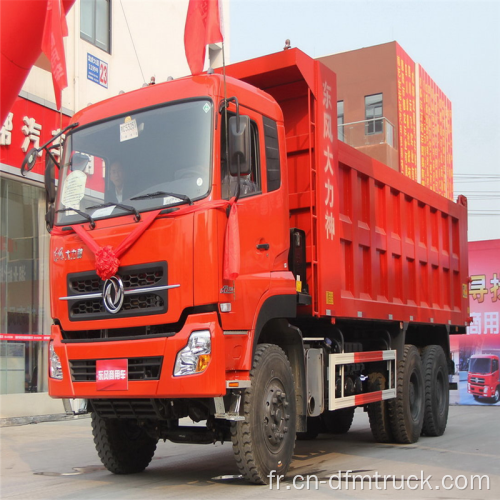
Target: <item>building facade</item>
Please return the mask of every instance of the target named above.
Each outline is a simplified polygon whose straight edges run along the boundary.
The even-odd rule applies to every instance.
[[[69,123],[70,117],[77,111],[88,105],[151,83],[190,74],[185,56],[183,40],[188,0],[174,2],[93,0],[77,0],[67,15],[69,35],[64,41],[69,86],[62,92],[62,111],[56,111],[49,61],[42,55],[32,69],[0,132],[0,418],[58,413],[63,411],[62,402],[50,399],[47,393],[48,361],[47,348],[51,323],[50,312],[48,264],[49,260],[49,240],[45,225],[44,163],[41,155],[32,171],[25,176],[20,175],[22,160],[29,149],[43,145]],[[229,62],[229,0],[222,0],[221,5],[224,22],[225,58]],[[209,46],[206,67],[223,65],[221,45]]]
[[[453,199],[452,113],[451,103],[443,92],[419,64],[414,62],[397,42],[389,43],[319,58],[322,62],[337,74],[339,138],[345,142],[446,197]]]

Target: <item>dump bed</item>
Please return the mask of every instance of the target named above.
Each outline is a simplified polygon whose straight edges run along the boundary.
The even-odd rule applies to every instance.
[[[236,64],[227,68],[227,74],[247,82],[271,94],[282,107],[285,121],[290,213],[290,225],[306,231],[307,284],[313,305],[302,307],[300,313],[322,316],[431,323],[464,326],[468,315],[467,220],[466,199],[461,197],[456,204],[338,140],[336,104],[336,74],[295,48],[283,52]]]

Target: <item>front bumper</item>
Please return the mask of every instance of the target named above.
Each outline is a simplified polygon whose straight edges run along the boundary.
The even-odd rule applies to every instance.
[[[84,398],[88,399],[105,398],[175,398],[219,397],[226,394],[226,383],[224,337],[215,312],[189,316],[182,330],[170,337],[148,338],[136,340],[76,342],[63,340],[59,326],[53,324],[51,332],[51,340],[62,365],[63,380],[49,378],[49,395],[55,398]],[[158,358],[162,358],[160,374],[156,380],[129,380],[127,390],[98,390],[96,381],[75,381],[75,375],[70,368],[70,361],[87,360],[90,364],[95,360]],[[212,355],[208,366],[203,373],[173,377],[175,361],[178,352],[187,345],[190,334],[198,330],[209,330],[211,335]]]
[[[469,382],[468,388],[468,392],[473,395],[477,396],[486,397],[488,398],[493,396],[494,390],[487,386],[470,384]]]

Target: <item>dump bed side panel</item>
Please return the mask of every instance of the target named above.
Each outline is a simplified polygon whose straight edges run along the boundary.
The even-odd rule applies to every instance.
[[[228,66],[227,73],[264,90],[275,98],[282,108],[285,122],[290,205],[290,226],[302,229],[306,234],[307,275],[305,282],[312,297],[312,305],[299,307],[300,314],[325,317],[372,319],[443,324],[463,326],[468,315],[467,282],[467,213],[465,200],[457,204],[446,199],[343,143],[337,139],[336,99],[336,75],[327,68],[295,49]]]

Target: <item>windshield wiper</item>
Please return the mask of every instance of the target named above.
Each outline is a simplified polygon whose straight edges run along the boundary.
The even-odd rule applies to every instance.
[[[107,208],[105,207],[115,206],[129,212],[133,212],[135,215],[135,220],[136,222],[140,221],[141,217],[141,216],[137,209],[134,207],[128,205],[124,205],[119,203],[118,203],[109,202],[105,203],[89,207],[87,207],[88,210],[92,209]]]
[[[77,209],[73,208],[67,208],[63,209],[59,209],[54,213],[60,213],[68,211],[73,211],[75,212],[82,217],[89,221],[91,229],[95,229],[95,222],[93,218],[88,214]]]
[[[131,198],[129,199],[134,200],[139,200],[164,196],[170,196],[189,203],[189,205],[193,205],[192,201],[188,196],[171,192],[159,191],[155,191],[157,192],[154,192],[139,196]]]

